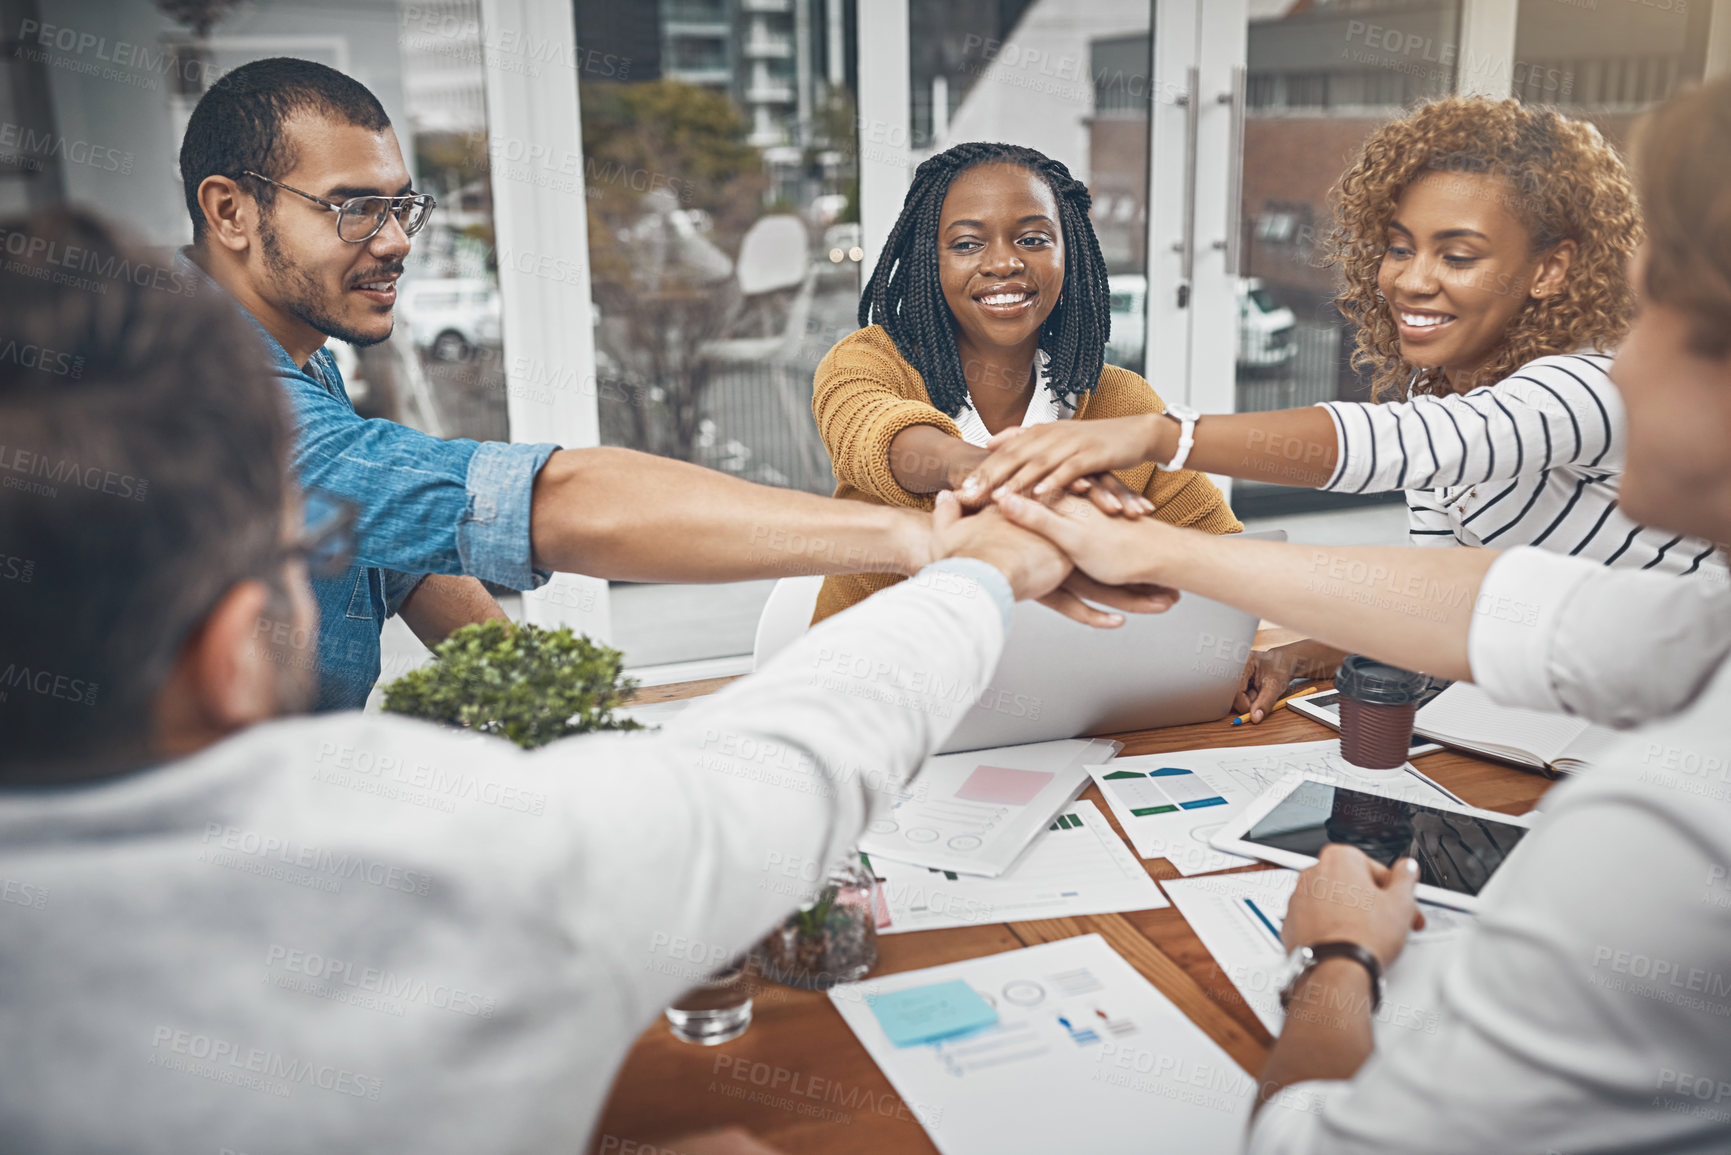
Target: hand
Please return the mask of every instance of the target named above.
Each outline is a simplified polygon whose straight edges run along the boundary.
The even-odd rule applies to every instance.
[[[1178,600],[1177,592],[1163,587],[1143,585],[1112,586],[1104,584],[1072,568],[1070,561],[1043,538],[1013,528],[996,508],[963,518],[953,494],[939,494],[932,521],[931,550],[933,559],[948,556],[977,556],[999,567],[1010,579],[1018,598],[1024,597],[1006,565],[1016,564],[980,551],[1000,549],[1015,538],[1005,538],[1006,533],[1019,535],[1027,546],[1035,543],[1043,564],[1050,559],[1061,560],[1064,572],[1059,586],[1037,596],[1036,600],[1059,613],[1095,628],[1115,628],[1124,624],[1123,614],[1100,610],[1089,601],[1130,613],[1162,613]],[[1075,497],[1061,497],[1059,507],[1070,510],[1091,508]],[[1039,581],[1044,582],[1047,576],[1043,571]]]
[[[1085,476],[1070,483],[1067,488],[1070,493],[1086,495],[1099,510],[1110,515],[1119,515],[1135,520],[1154,511],[1154,504],[1144,496],[1133,491],[1113,473],[1105,472]],[[1051,490],[1039,494],[1038,499],[1048,504],[1063,491]]]
[[[1056,590],[1038,600],[1041,604],[1083,624],[1099,628],[1117,628],[1126,620],[1119,614],[1102,611],[1082,600],[1086,599],[1132,613],[1159,613],[1169,609],[1178,599],[1178,592],[1162,587],[1145,585],[1120,587],[1103,585],[1078,570],[1073,570],[1069,578]]]
[[[1382,865],[1354,847],[1332,842],[1323,848],[1316,865],[1302,872],[1283,923],[1282,940],[1288,951],[1329,941],[1355,942],[1374,953],[1386,972],[1402,951],[1409,931],[1423,928],[1425,921],[1413,895],[1419,868],[1411,858],[1397,860],[1392,867]]]
[[[1156,573],[1164,553],[1182,547],[1185,531],[1151,519],[1136,521],[1107,516],[1087,503],[1068,499],[1056,509],[1049,509],[1038,502],[1012,494],[998,499],[997,504],[1011,522],[1045,537],[1067,554],[1079,570],[1106,585],[1164,585]]]
[[[1151,415],[1084,421],[1073,420],[1004,430],[987,442],[992,454],[964,480],[960,494],[965,501],[982,500],[1004,493],[1032,492],[1035,497],[1062,492],[1079,479],[1140,465],[1154,453],[1155,429],[1160,416]]]
[[[1285,694],[1287,687],[1294,678],[1331,678],[1345,655],[1342,651],[1311,640],[1304,640],[1263,651],[1252,651],[1243,672],[1241,687],[1230,710],[1235,716],[1248,714],[1250,723],[1260,723]]]
[[[939,492],[932,517],[932,546],[934,559],[960,556],[980,559],[996,567],[1009,581],[1015,599],[1043,598],[1053,592],[1069,577],[1073,567],[1067,557],[1047,539],[1012,525],[997,509],[990,509],[965,517],[953,493]]]

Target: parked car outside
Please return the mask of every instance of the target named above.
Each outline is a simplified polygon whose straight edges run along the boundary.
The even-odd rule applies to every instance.
[[[1285,365],[1296,356],[1295,330],[1296,318],[1291,309],[1277,304],[1259,278],[1240,278],[1238,285],[1239,335],[1237,361],[1240,368],[1267,369]]]
[[[426,350],[438,361],[466,360],[477,346],[498,347],[501,342],[501,300],[497,288],[489,281],[477,278],[453,279],[406,281],[402,286],[399,313],[410,329],[415,346]]]
[[[1237,364],[1244,369],[1269,369],[1285,365],[1295,357],[1295,316],[1291,309],[1278,305],[1258,278],[1239,278],[1237,300],[1239,318]],[[1107,361],[1142,373],[1145,355],[1147,280],[1143,274],[1112,274],[1109,279],[1111,325],[1106,354]]]

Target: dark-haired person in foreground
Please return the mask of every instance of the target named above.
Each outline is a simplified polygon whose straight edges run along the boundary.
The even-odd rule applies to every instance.
[[[863,569],[908,575],[928,561],[925,518],[756,485],[682,462],[621,449],[561,450],[557,445],[440,440],[386,420],[362,420],[354,411],[326,342],[330,337],[363,346],[385,340],[393,329],[397,281],[432,199],[415,193],[391,124],[377,98],[355,79],[312,61],[274,57],[238,67],[205,93],[189,119],[179,161],[194,236],[188,256],[256,321],[294,410],[294,464],[304,487],[355,505],[356,560],[347,572],[312,582],[320,611],[316,709],[361,707],[380,670],[379,634],[385,618],[397,613],[430,645],[461,624],[503,615],[477,578],[528,590],[559,570],[613,579],[704,582]],[[1047,603],[1093,625],[1117,620],[1059,590]],[[766,549],[764,542],[808,542],[803,552]],[[1137,608],[1083,584],[1090,597]]]
[[[1247,1148],[1256,1155],[1512,1152],[1721,1153],[1731,1149],[1731,650],[1731,599],[1721,590],[1652,573],[1617,571],[1529,546],[1503,551],[1336,550],[1215,539],[1154,524],[1056,516],[1020,496],[1000,501],[1014,521],[1047,534],[1098,580],[1160,582],[1215,598],[1343,647],[1451,678],[1471,678],[1508,705],[1570,705],[1609,721],[1648,720],[1547,796],[1532,831],[1482,891],[1479,917],[1458,935],[1422,1010],[1439,1012],[1433,1029],[1372,1028],[1376,975],[1400,954],[1416,912],[1407,860],[1385,866],[1346,846],[1329,847],[1300,882],[1282,930],[1288,950],[1340,942],[1363,948],[1375,965],[1339,956],[1293,972],[1290,1010],[1267,1064]],[[1716,542],[1731,536],[1731,81],[1721,80],[1662,106],[1636,133],[1637,182],[1649,237],[1631,278],[1645,298],[1611,370],[1627,405],[1628,454],[1621,503],[1640,522]],[[1654,669],[1664,699],[1616,703],[1594,685],[1627,685],[1621,662],[1662,652],[1685,659],[1685,673]],[[1713,647],[1720,657],[1703,669],[1697,659]]]
[[[839,482],[835,496],[856,503],[930,509],[936,492],[953,488],[986,460],[990,438],[1008,428],[1161,413],[1165,404],[1137,373],[1102,362],[1111,317],[1105,266],[1089,215],[1090,193],[1063,165],[1028,147],[964,142],[921,163],[861,302],[858,330],[833,347],[816,370],[813,410]],[[1243,530],[1217,488],[1200,472],[1141,464],[1074,480],[1102,510],[1134,519],[1144,515],[1217,534]],[[812,620],[820,620],[899,580],[893,573],[854,573],[826,579]]]
[[[77,380],[15,358],[0,362],[0,424],[9,452],[54,463],[59,483],[5,476],[0,505],[6,552],[35,562],[29,581],[0,581],[0,1021],[0,1148],[10,1153],[381,1152],[579,1152],[629,1045],[677,995],[758,939],[818,885],[761,886],[766,852],[817,880],[940,742],[969,703],[923,690],[984,684],[1001,650],[1012,600],[1051,591],[1072,569],[1042,538],[945,501],[935,516],[926,575],[809,633],[764,668],[655,732],[588,734],[529,751],[419,721],[348,711],[293,718],[310,697],[308,557],[330,559],[333,541],[308,539],[289,465],[290,423],[251,329],[222,297],[169,295],[117,279],[100,296],[58,283],[41,257],[23,256],[0,271],[0,311],[10,340],[83,358]],[[92,218],[53,211],[3,226],[111,262],[130,255]],[[124,497],[108,477],[147,480],[143,498]]]

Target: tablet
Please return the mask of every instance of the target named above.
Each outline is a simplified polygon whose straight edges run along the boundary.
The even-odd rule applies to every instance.
[[[1420,866],[1418,898],[1464,911],[1477,911],[1477,895],[1530,829],[1524,818],[1465,807],[1436,807],[1392,798],[1301,775],[1294,775],[1278,781],[1213,835],[1214,848],[1298,869],[1313,866],[1323,846],[1333,841],[1353,845],[1386,865],[1402,857],[1413,857]]]

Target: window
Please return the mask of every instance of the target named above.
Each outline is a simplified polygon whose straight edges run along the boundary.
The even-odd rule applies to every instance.
[[[1149,117],[1153,5],[1110,3],[1099,0],[1057,3],[1050,0],[909,0],[909,87],[913,164],[962,140],[1002,140],[1031,146],[1064,163],[1092,191],[1092,220],[1108,267],[1113,315],[1106,359],[1140,372],[1145,366],[1145,322]]]
[[[849,70],[854,3],[826,0],[743,6],[730,17],[722,5],[650,2],[623,9],[612,0],[578,0],[576,37],[586,51],[625,56],[639,43],[627,77],[580,77],[583,155],[590,221],[590,287],[595,307],[601,441],[715,468],[751,481],[829,495],[836,484],[810,409],[813,374],[828,347],[854,329],[860,282],[854,94]],[[613,640],[633,667],[749,654],[759,612],[772,581],[720,587],[615,584],[611,592]]]
[[[1523,101],[1560,105],[1572,114],[1592,118],[1613,142],[1623,145],[1634,119],[1642,110],[1675,94],[1683,83],[1703,78],[1709,27],[1714,5],[1661,1],[1650,4],[1598,0],[1594,3],[1563,4],[1522,0],[1518,7],[1510,90]]]
[[[1363,137],[1413,102],[1453,90],[1460,22],[1459,3],[1401,0],[1322,1],[1248,23],[1247,117],[1244,130],[1242,218],[1246,243],[1238,272],[1240,304],[1235,408],[1239,411],[1285,408],[1340,398],[1363,399],[1365,387],[1348,362],[1353,338],[1333,304],[1334,272],[1320,263],[1320,230],[1330,218],[1328,193]],[[1335,495],[1237,481],[1233,488],[1233,506],[1244,515],[1330,508],[1345,501]]]

